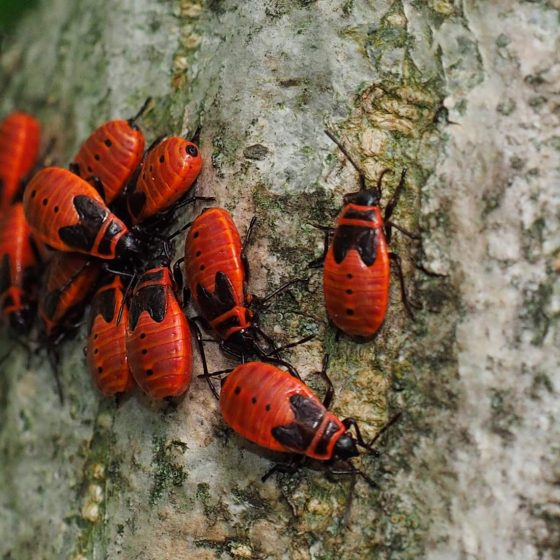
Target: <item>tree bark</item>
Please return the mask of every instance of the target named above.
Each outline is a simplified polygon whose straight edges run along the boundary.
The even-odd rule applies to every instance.
[[[263,329],[286,342],[313,333],[316,339],[293,350],[289,357],[316,390],[324,390],[315,372],[328,352],[337,414],[357,418],[369,438],[399,410],[403,418],[382,437],[379,458],[364,456],[354,463],[380,486],[375,489],[358,479],[347,529],[343,522],[350,480],[328,481],[320,470],[310,469],[259,481],[276,457],[250,445],[224,426],[217,405],[202,379],[195,379],[185,400],[172,412],[136,393],[118,406],[95,393],[82,354],[85,332],[62,347],[61,375],[67,403],[59,406],[49,365],[39,353],[27,365],[25,352],[15,351],[0,376],[0,556],[7,559],[50,558],[202,559],[513,558],[522,560],[559,558],[559,385],[560,381],[559,290],[560,42],[558,1],[346,0],[220,0],[164,2],[94,0],[86,3],[51,0],[32,10],[4,43],[1,68],[2,115],[17,106],[40,117],[47,137],[55,137],[57,163],[66,165],[82,140],[105,119],[132,116],[147,96],[154,96],[154,108],[141,122],[149,141],[162,133],[185,133],[201,126],[201,149],[206,162],[197,189],[231,210],[242,233],[254,214],[259,222],[249,252],[251,292],[262,296],[292,277],[309,279],[275,300],[261,316]],[[324,133],[325,127],[335,132],[365,169],[372,185],[385,168],[384,201],[388,200],[405,166],[409,171],[394,221],[422,235],[419,243],[396,232],[390,248],[401,255],[412,302],[419,307],[414,323],[406,316],[395,277],[387,321],[374,341],[363,345],[335,335],[324,314],[320,274],[306,267],[320,252],[323,238],[313,224],[332,225],[344,194],[358,189],[358,175]],[[209,343],[210,368],[221,369],[232,364]],[[192,219],[201,209],[188,208],[170,230]],[[14,343],[4,334],[4,351]]]

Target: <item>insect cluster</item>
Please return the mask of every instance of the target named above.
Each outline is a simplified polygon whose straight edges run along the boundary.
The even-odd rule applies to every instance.
[[[14,112],[0,124],[0,307],[17,340],[26,346],[35,318],[39,317],[39,344],[50,354],[55,372],[58,361],[57,346],[78,327],[86,305],[91,302],[86,350],[87,362],[94,383],[106,397],[116,397],[138,387],[153,399],[178,399],[188,390],[193,372],[192,337],[197,341],[202,360],[204,376],[219,402],[224,420],[233,430],[262,447],[326,462],[345,461],[347,474],[361,474],[349,460],[362,448],[371,454],[374,441],[366,442],[353,418],[341,420],[328,410],[334,391],[326,375],[327,359],[321,372],[329,387],[323,402],[299,377],[296,369],[282,357],[282,348],[257,325],[254,305],[246,292],[248,269],[245,251],[254,220],[243,243],[229,211],[218,207],[205,208],[187,227],[171,235],[165,231],[171,215],[182,206],[202,198],[192,194],[203,163],[197,144],[180,137],[161,137],[146,149],[145,138],[137,123],[149,102],[131,119],[109,121],[99,127],[83,143],[68,169],[39,164],[39,123],[29,115]],[[373,189],[366,188],[363,174],[342,144],[330,135],[360,173],[360,191],[347,195],[335,229],[325,228],[325,254],[313,264],[324,265],[324,293],[328,316],[339,330],[356,339],[371,339],[381,327],[387,310],[391,259],[398,264],[398,258],[387,250],[393,224],[390,219],[404,184],[405,173],[383,217],[380,210],[381,182]],[[207,367],[199,325],[214,335],[222,350],[241,363],[223,379],[219,393]],[[184,256],[171,267],[170,242],[187,228]],[[200,316],[188,320],[182,308],[190,296]],[[398,270],[404,297],[403,274]]]

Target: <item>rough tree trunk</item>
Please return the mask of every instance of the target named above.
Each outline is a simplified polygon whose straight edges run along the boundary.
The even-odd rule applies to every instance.
[[[250,0],[79,2],[43,1],[4,42],[1,70],[2,114],[17,106],[37,114],[56,141],[58,162],[66,164],[81,140],[106,118],[132,115],[149,94],[156,106],[142,121],[150,140],[160,133],[183,133],[202,124],[201,147],[206,161],[198,189],[232,210],[242,232],[253,214],[260,218],[249,258],[252,266],[251,291],[262,295],[288,278],[309,275],[309,282],[278,299],[262,317],[263,327],[285,341],[315,332],[316,340],[293,351],[291,358],[318,390],[322,385],[312,374],[328,351],[338,414],[357,417],[370,436],[397,410],[404,410],[403,420],[383,438],[381,459],[365,457],[355,463],[379,483],[377,491],[358,481],[349,530],[341,525],[349,481],[329,482],[319,471],[307,470],[259,482],[273,458],[226,430],[207,387],[198,378],[178,410],[166,413],[138,393],[117,407],[94,392],[83,359],[84,332],[64,346],[61,372],[67,403],[59,407],[49,366],[39,353],[28,367],[23,352],[2,366],[0,381],[0,555],[6,559],[114,559],[241,558],[338,559],[559,558],[559,269],[560,34],[558,1],[484,0]],[[332,224],[344,193],[357,189],[357,175],[322,132],[330,126],[363,164],[372,183],[386,167],[385,197],[394,189],[403,166],[408,168],[406,191],[395,215],[399,223],[422,232],[421,244],[395,234],[393,249],[401,254],[413,302],[422,307],[413,324],[402,309],[397,282],[393,282],[388,320],[376,341],[361,345],[335,337],[324,316],[320,275],[305,268],[320,252],[321,234],[312,223]],[[209,346],[212,368],[221,369],[230,363]],[[190,208],[179,220],[183,224],[197,212]]]

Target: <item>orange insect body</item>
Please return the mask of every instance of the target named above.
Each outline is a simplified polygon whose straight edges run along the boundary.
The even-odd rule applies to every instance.
[[[270,364],[259,362],[249,362],[239,366],[224,380],[220,395],[220,406],[225,422],[238,433],[247,439],[265,448],[276,451],[302,454],[317,460],[328,460],[342,455],[342,447],[352,450],[346,456],[356,455],[355,448],[348,441],[347,428],[334,414],[328,411],[309,387],[288,373]]]
[[[91,177],[96,177],[100,181],[102,189],[101,195],[108,205],[121,194],[128,181],[141,161],[145,145],[144,135],[135,125],[126,120],[119,119],[106,122],[95,130],[81,146],[73,161],[77,168],[79,176],[87,180]]]
[[[145,272],[135,288],[130,305],[127,330],[126,347],[131,371],[138,385],[150,396],[155,399],[180,396],[188,389],[192,374],[192,352],[190,328],[175,294],[173,280],[168,267],[155,267]]]
[[[23,198],[25,214],[32,231],[37,238],[52,247],[61,251],[83,253],[105,259],[111,259],[130,250],[135,250],[135,241],[123,222],[107,208],[104,201],[94,188],[85,181],[71,172],[61,168],[49,167],[38,172],[26,187]]]
[[[378,206],[349,203],[343,209],[338,219],[333,241],[327,252],[324,268],[324,296],[328,314],[334,324],[342,331],[351,336],[369,338],[377,332],[383,323],[388,305],[390,270],[390,265],[382,215]]]
[[[55,253],[51,259],[46,270],[43,288],[39,297],[39,315],[42,321],[47,337],[52,338],[74,326],[81,316],[86,302],[94,288],[101,270],[101,262],[92,260],[82,254]]]
[[[22,181],[32,169],[37,159],[39,150],[40,126],[36,119],[27,114],[20,112],[13,112],[0,125],[0,208],[5,208],[15,200],[19,193]]]
[[[202,160],[198,147],[193,143],[179,137],[171,137],[164,140],[148,151],[140,169],[136,181],[132,181],[130,187],[126,193],[128,211],[133,223],[137,224],[169,208],[187,193],[194,183],[200,172],[202,165]]]
[[[202,315],[223,340],[227,340],[252,326],[253,313],[245,305],[245,269],[242,257],[242,245],[238,231],[229,212],[221,208],[209,208],[195,219],[190,228],[185,243],[185,269],[189,290]]]
[[[2,312],[9,320],[12,327],[19,334],[26,334],[31,327],[36,296],[37,274],[37,255],[34,249],[30,229],[25,219],[22,202],[13,204],[3,211],[3,217],[0,223],[0,304]]]
[[[92,301],[89,332],[87,347],[87,359],[92,378],[97,387],[104,395],[109,397],[131,390],[135,384],[128,363],[128,358],[126,350],[126,327],[128,320],[128,314],[127,305],[122,301],[124,297],[122,279],[115,275],[110,282],[102,286],[96,293]],[[122,309],[120,321],[117,325],[119,313]]]

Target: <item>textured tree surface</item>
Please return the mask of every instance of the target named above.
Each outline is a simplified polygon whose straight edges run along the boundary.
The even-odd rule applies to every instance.
[[[49,137],[56,137],[55,158],[64,166],[89,132],[106,119],[131,116],[149,94],[155,105],[141,123],[150,141],[161,133],[185,133],[201,126],[201,148],[206,161],[198,189],[232,211],[242,232],[254,214],[260,219],[249,253],[252,270],[250,291],[261,296],[291,277],[310,278],[276,300],[261,316],[262,327],[283,342],[316,333],[314,341],[296,349],[289,356],[319,393],[325,388],[316,374],[324,352],[331,354],[330,374],[337,390],[335,412],[358,418],[369,437],[399,410],[403,419],[381,438],[381,457],[362,457],[355,464],[379,483],[376,490],[359,479],[347,529],[342,522],[350,480],[328,481],[319,467],[259,481],[276,457],[240,439],[221,423],[216,403],[202,380],[196,378],[186,399],[172,411],[136,393],[118,406],[100,397],[93,388],[83,360],[84,331],[62,348],[61,376],[67,401],[60,407],[45,355],[15,351],[0,375],[0,557],[7,559],[214,559],[511,558],[523,560],[558,558],[560,547],[560,354],[559,317],[560,227],[560,5],[558,0],[400,0],[218,0],[173,2],[44,0],[4,39],[1,62],[1,114],[18,107],[39,115]],[[358,175],[322,131],[333,129],[364,167],[372,184],[385,168],[384,197],[387,201],[404,167],[408,168],[406,189],[394,220],[421,235],[420,243],[395,233],[392,248],[402,256],[412,302],[418,309],[415,323],[409,320],[401,304],[398,282],[393,282],[388,320],[374,342],[359,345],[335,334],[324,316],[320,273],[306,268],[320,253],[323,235],[312,224],[332,224],[344,193],[358,189]],[[210,367],[219,370],[232,364],[209,343]],[[201,207],[187,209],[171,230],[193,218]],[[13,345],[5,333],[3,351]]]

